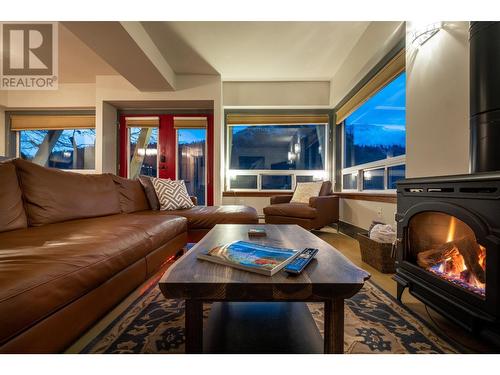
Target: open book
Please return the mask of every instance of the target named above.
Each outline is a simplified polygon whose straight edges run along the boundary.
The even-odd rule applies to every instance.
[[[205,260],[265,275],[272,276],[284,267],[301,252],[297,250],[282,248],[243,241],[237,241],[216,247],[206,252],[202,252],[197,255],[198,259]]]

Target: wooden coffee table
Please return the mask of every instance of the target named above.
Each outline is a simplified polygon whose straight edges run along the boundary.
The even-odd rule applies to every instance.
[[[344,299],[352,297],[361,289],[370,274],[352,263],[336,249],[313,234],[296,225],[247,225],[223,224],[216,226],[198,243],[169,268],[158,283],[165,298],[185,299],[185,332],[187,353],[201,353],[203,344],[203,302],[234,301],[238,302],[257,301],[324,302],[324,353],[343,353],[344,339]],[[197,253],[234,240],[243,240],[283,247],[300,249],[308,247],[319,248],[317,256],[299,276],[290,276],[282,271],[270,277],[196,259]],[[247,233],[249,228],[264,227],[267,233],[266,237],[249,239]]]

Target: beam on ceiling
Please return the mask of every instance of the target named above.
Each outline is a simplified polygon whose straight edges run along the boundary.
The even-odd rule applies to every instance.
[[[63,24],[120,74],[139,90],[144,92],[155,91],[175,91],[175,73],[166,61],[143,27],[139,22],[63,22]]]

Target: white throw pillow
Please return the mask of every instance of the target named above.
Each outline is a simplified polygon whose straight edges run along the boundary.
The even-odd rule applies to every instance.
[[[152,178],[151,180],[160,204],[160,210],[174,210],[194,207],[194,205],[190,198],[183,180],[169,180],[157,178]]]
[[[297,183],[297,185],[292,198],[290,202],[293,203],[309,203],[309,197],[318,197],[323,183],[324,182],[320,181],[318,182],[311,182]]]

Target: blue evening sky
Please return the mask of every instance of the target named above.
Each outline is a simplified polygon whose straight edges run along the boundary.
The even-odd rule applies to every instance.
[[[346,119],[346,127],[351,128],[354,132],[354,143],[358,145],[386,145],[388,146],[396,144],[405,146],[405,114],[406,102],[405,98],[406,86],[406,75],[403,73],[395,79],[366,102]]]
[[[204,141],[206,140],[206,130],[204,129],[179,129],[178,132],[178,140],[179,144],[187,144],[195,142]]]

